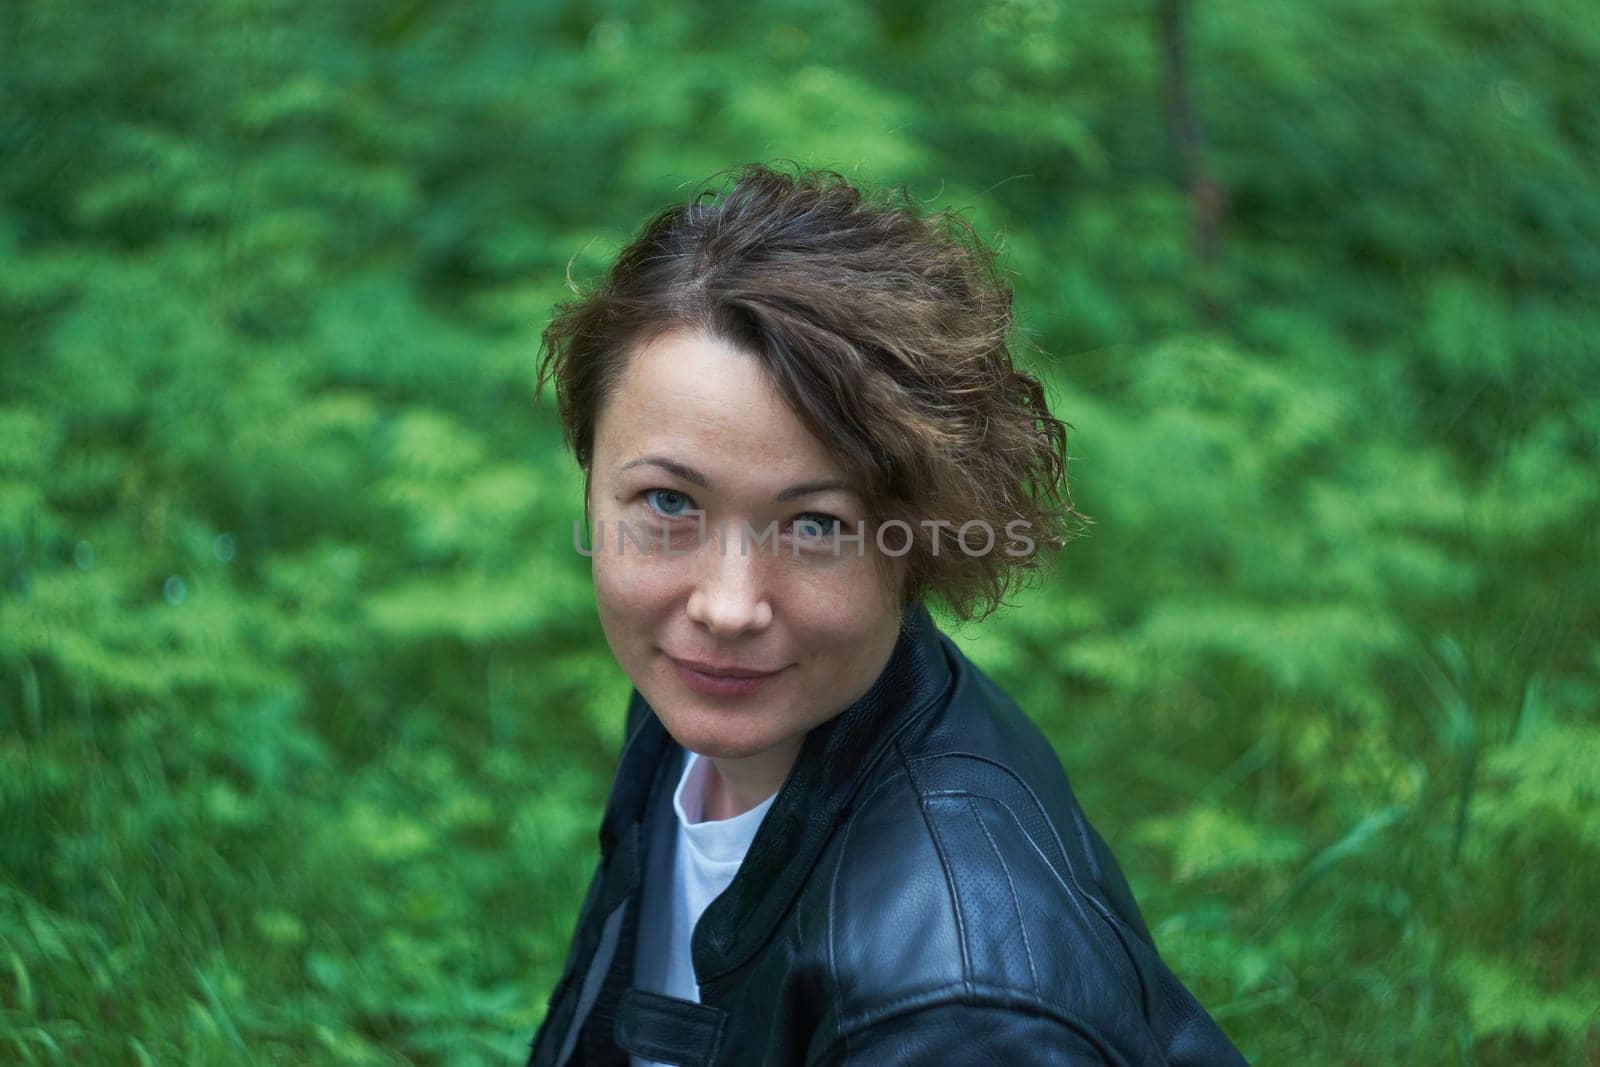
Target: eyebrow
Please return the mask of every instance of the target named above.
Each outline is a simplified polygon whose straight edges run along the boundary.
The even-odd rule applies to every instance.
[[[667,471],[683,480],[707,489],[712,488],[709,479],[697,470],[663,457],[655,456],[646,456],[631,460],[619,469],[624,471],[639,466],[654,466]],[[825,479],[795,484],[781,491],[773,498],[775,503],[783,503],[800,497],[832,490],[852,491],[848,483],[839,480]]]

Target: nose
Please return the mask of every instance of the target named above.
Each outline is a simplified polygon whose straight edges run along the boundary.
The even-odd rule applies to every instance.
[[[772,608],[764,586],[760,561],[754,554],[746,555],[736,551],[720,552],[715,538],[702,548],[699,574],[687,604],[688,617],[716,637],[732,637],[765,629],[772,621]]]

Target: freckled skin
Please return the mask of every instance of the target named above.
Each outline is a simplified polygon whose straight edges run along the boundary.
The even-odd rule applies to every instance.
[[[850,488],[829,489],[779,503],[774,496],[795,484],[847,480],[843,469],[787,406],[751,355],[701,333],[671,333],[636,351],[597,419],[589,490],[592,521],[605,530],[606,544],[591,560],[601,627],[619,664],[680,745],[710,758],[718,772],[707,787],[707,818],[725,818],[755,806],[782,785],[808,731],[838,714],[865,693],[887,662],[899,631],[901,567],[891,558],[886,577],[868,526],[864,555],[848,540],[839,551],[804,545],[795,559],[792,524],[798,516],[835,516],[849,533],[867,517],[863,498]],[[755,693],[710,697],[688,687],[671,657],[776,672]],[[759,532],[776,520],[779,540],[739,551],[740,522]],[[704,475],[703,487],[652,463],[623,466],[644,457],[660,457]],[[617,521],[652,535],[648,553],[631,543],[618,552]],[[696,521],[681,514],[685,506],[703,511],[708,537],[701,542]],[[717,529],[728,530],[726,552],[719,548]],[[661,550],[668,533],[676,555]]]

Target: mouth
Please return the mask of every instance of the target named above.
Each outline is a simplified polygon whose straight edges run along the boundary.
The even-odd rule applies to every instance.
[[[710,696],[745,696],[757,692],[785,669],[760,670],[734,664],[719,664],[678,658],[664,653],[685,685],[693,691]]]

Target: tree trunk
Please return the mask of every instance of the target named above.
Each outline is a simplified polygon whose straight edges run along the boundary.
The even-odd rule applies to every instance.
[[[1169,138],[1189,194],[1196,255],[1206,274],[1216,267],[1220,258],[1226,193],[1208,171],[1204,139],[1195,111],[1188,64],[1188,41],[1186,27],[1187,5],[1184,0],[1158,0],[1158,17],[1164,67]],[[1203,283],[1200,300],[1203,311],[1210,320],[1219,317],[1220,309],[1210,297]]]

